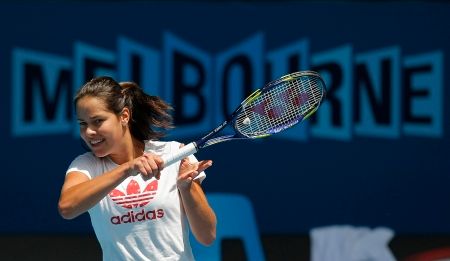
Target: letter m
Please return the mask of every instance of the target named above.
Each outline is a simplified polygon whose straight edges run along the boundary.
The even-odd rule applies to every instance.
[[[21,49],[14,49],[12,57],[13,68],[12,69],[12,91],[12,136],[28,136],[61,133],[69,133],[72,127],[72,87],[71,64],[69,59],[52,55]]]

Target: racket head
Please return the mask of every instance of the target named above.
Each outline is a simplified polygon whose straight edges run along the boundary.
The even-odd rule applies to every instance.
[[[274,134],[293,126],[309,117],[318,109],[326,94],[326,88],[325,83],[321,76],[316,72],[312,71],[301,71],[288,74],[267,84],[262,88],[255,91],[246,99],[242,102],[233,119],[233,127],[237,133],[246,138],[260,138]]]

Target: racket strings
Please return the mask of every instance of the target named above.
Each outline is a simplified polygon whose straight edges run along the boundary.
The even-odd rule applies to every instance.
[[[237,117],[235,126],[238,131],[245,136],[250,137],[259,137],[269,135],[278,132],[295,124],[299,121],[308,116],[317,109],[321,102],[324,95],[324,89],[323,84],[318,77],[308,76],[303,76],[296,78],[291,78],[287,80],[279,82],[265,90],[263,89],[259,96],[253,99],[243,106],[243,110]]]
[[[310,97],[315,98],[315,94],[312,87],[310,79],[301,78],[296,80],[286,82],[286,85],[284,89],[280,88],[275,88],[271,89],[274,90],[269,99],[272,103],[274,107],[282,117],[270,117],[269,121],[265,121],[270,125],[268,129],[281,125],[294,122],[306,115],[312,106]],[[280,97],[280,93],[285,96],[286,92],[289,94],[288,97]]]

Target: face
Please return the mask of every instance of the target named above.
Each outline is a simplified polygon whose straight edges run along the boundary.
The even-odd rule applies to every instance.
[[[103,157],[115,152],[115,148],[122,142],[124,134],[124,128],[122,124],[122,121],[126,120],[123,115],[119,116],[108,110],[104,102],[100,99],[90,96],[86,96],[78,100],[76,107],[77,115],[80,128],[80,135],[92,151],[97,157]]]

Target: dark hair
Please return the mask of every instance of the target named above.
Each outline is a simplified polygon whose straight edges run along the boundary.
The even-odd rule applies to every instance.
[[[127,107],[130,111],[131,117],[129,124],[132,136],[141,141],[155,139],[165,136],[165,132],[156,129],[168,129],[172,128],[172,118],[169,112],[173,108],[157,96],[153,96],[146,94],[135,82],[116,82],[112,77],[102,76],[93,79],[83,85],[77,93],[74,99],[75,106],[82,97],[89,96],[99,98],[105,103],[108,110],[118,115],[122,112],[123,108]]]

